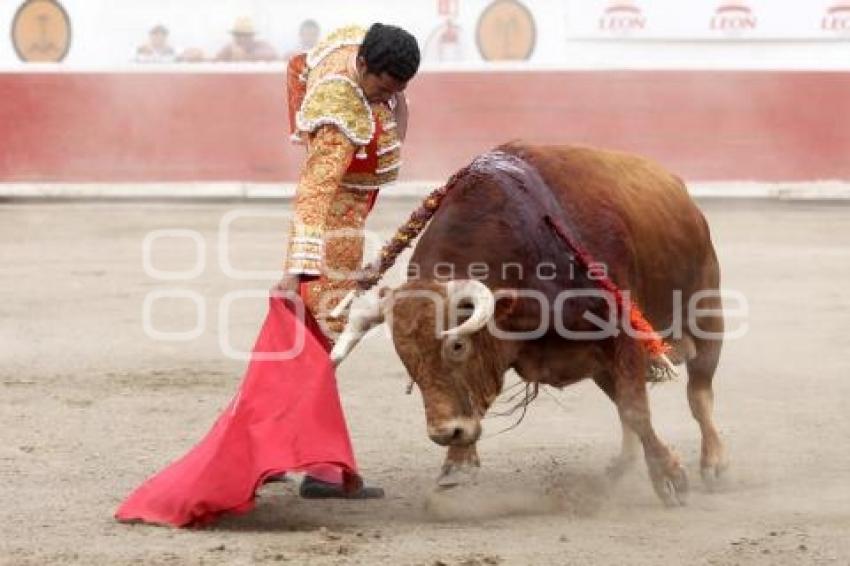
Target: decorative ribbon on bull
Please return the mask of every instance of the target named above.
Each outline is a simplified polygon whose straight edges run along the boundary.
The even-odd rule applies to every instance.
[[[333,316],[339,316],[347,310],[356,297],[374,287],[394,264],[403,251],[408,248],[424,229],[441,204],[458,177],[465,171],[463,169],[450,178],[446,185],[432,191],[380,251],[378,258],[370,265],[365,268],[358,278],[356,290],[349,293],[333,312]],[[601,288],[611,293],[620,312],[627,313],[632,328],[637,331],[643,347],[652,358],[661,362],[669,372],[675,373],[674,367],[667,355],[672,348],[661,337],[646,318],[639,306],[625,296],[617,284],[606,275],[596,279]],[[588,250],[572,237],[560,221],[549,214],[544,214],[544,220],[554,233],[575,256],[585,269],[596,262]]]

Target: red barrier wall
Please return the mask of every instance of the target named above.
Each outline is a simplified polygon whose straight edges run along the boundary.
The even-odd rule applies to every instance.
[[[544,143],[583,143],[632,151],[653,157],[689,180],[803,181],[821,179],[850,179],[850,73],[813,72],[603,71],[545,71],[536,72],[422,73],[410,87],[412,115],[403,171],[404,179],[441,180],[476,154],[515,137]],[[204,181],[278,182],[296,180],[302,149],[288,144],[282,75],[270,73],[167,73],[88,73],[0,74],[0,181],[115,182]]]

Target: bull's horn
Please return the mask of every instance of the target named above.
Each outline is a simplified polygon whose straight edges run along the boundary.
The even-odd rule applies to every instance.
[[[376,326],[384,321],[383,301],[375,296],[367,296],[360,307],[352,312],[345,328],[338,338],[330,354],[332,363],[336,366],[349,354],[370,329]]]
[[[451,305],[458,305],[462,300],[467,299],[473,303],[473,312],[469,318],[457,327],[443,331],[441,336],[471,334],[483,328],[494,315],[495,309],[495,299],[491,290],[479,280],[454,280],[447,283],[447,295]]]
[[[357,296],[357,290],[353,290],[348,293],[338,305],[334,308],[330,314],[331,317],[335,318],[339,318],[343,316],[347,313]]]

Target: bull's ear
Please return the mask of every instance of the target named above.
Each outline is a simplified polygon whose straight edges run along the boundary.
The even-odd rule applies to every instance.
[[[520,299],[518,291],[514,289],[500,289],[494,292],[496,300],[494,317],[497,323],[504,323],[517,309],[519,305]]]

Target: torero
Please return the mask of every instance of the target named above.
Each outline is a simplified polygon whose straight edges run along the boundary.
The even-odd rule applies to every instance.
[[[407,127],[407,107],[403,92],[419,68],[420,53],[415,37],[401,28],[376,23],[367,30],[353,26],[335,30],[308,53],[290,60],[287,74],[289,113],[293,141],[307,145],[306,157],[297,188],[282,281],[277,285],[278,290],[298,293],[327,336],[330,349],[331,335],[343,331],[346,316],[333,317],[331,312],[347,292],[353,289],[362,263],[365,221],[381,188],[397,179],[401,163],[401,149]],[[330,497],[346,495],[341,488],[309,477],[302,483],[301,494],[307,497]],[[365,488],[357,496],[381,496],[381,489]]]

